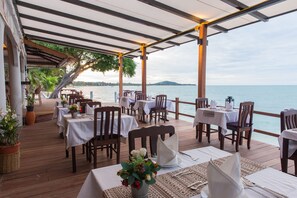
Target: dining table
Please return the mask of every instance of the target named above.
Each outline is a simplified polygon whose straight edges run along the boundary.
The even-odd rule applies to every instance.
[[[145,116],[148,115],[149,115],[151,109],[155,107],[156,105],[156,104],[155,100],[151,100],[153,99],[149,100],[137,100],[134,105],[133,108],[134,110],[138,110],[140,119],[140,121],[145,122]],[[169,111],[174,111],[175,109],[174,105],[173,105],[172,101],[168,100],[166,102],[166,109]]]
[[[150,187],[149,192],[152,195],[160,197],[197,197],[208,197],[199,193],[207,183],[207,165],[210,160],[221,164],[233,154],[210,146],[189,150],[178,153],[178,158],[180,159],[180,163],[176,166],[170,167],[163,167],[157,174],[157,181],[156,183],[157,187]],[[247,159],[241,157],[241,173],[243,177],[253,183],[255,188],[250,188],[246,187],[245,190],[249,197],[273,197],[271,192],[290,198],[296,197],[297,193],[297,178],[290,175],[269,167],[267,167]],[[131,197],[131,192],[129,188],[122,186],[121,179],[116,173],[122,168],[120,164],[90,170],[83,184],[77,197],[82,198],[86,197],[90,198],[113,197]],[[199,188],[193,190],[188,188],[193,182],[197,182],[197,178],[204,179],[205,182]],[[179,177],[175,176],[187,170],[197,170],[191,175],[187,175]]]
[[[77,118],[72,118],[70,114],[65,114],[64,116],[63,114],[63,119],[64,137],[66,149],[66,156],[68,156],[68,152],[67,152],[71,147],[72,162],[73,172],[76,172],[76,160],[75,147],[78,146],[85,144],[94,137],[94,115],[78,115]],[[130,131],[137,128],[138,128],[138,124],[136,120],[133,116],[122,114],[121,117],[121,129],[120,133],[123,139],[128,137],[129,130]],[[117,129],[117,118],[115,118],[114,125],[114,129]],[[97,119],[97,124],[100,125],[101,118]],[[117,133],[117,131],[114,132]]]
[[[122,96],[121,98],[120,96],[119,103],[119,104],[121,107],[130,108],[130,104],[135,102],[135,98],[131,96]]]
[[[283,163],[284,163],[282,166],[282,170],[283,172],[287,172],[288,162],[288,158],[292,156],[297,149],[297,128],[293,128],[291,129],[283,130],[279,137],[278,142],[279,140],[280,150],[280,157]]]
[[[202,123],[207,124],[216,125],[219,127],[219,131],[220,135],[224,135],[228,134],[227,127],[227,123],[232,122],[237,122],[239,117],[239,113],[238,109],[228,109],[221,107],[217,107],[219,108],[199,108],[197,109],[193,123],[193,127],[197,126],[197,124],[201,130],[202,126]],[[198,141],[201,142],[202,140],[202,133],[199,133]],[[223,145],[221,144],[220,146],[222,150],[223,149]]]

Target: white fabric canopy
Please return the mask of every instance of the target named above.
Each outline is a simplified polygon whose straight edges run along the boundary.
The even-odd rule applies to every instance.
[[[96,51],[107,54],[111,54],[126,53],[133,50],[137,50],[128,56],[134,57],[140,55],[139,48],[141,44],[150,44],[191,29],[199,24],[204,23],[208,24],[208,36],[223,32],[260,21],[266,21],[273,17],[294,11],[296,11],[297,7],[295,0],[285,0],[287,1],[273,0],[266,1],[260,0],[243,0],[239,1],[217,0],[193,0],[181,1],[159,0],[127,0],[123,1],[111,0],[83,0],[79,1],[65,0],[53,0],[49,1],[31,0],[16,0],[16,6],[25,36],[31,39],[40,40]],[[148,48],[146,52],[150,53],[197,39],[197,32],[191,31],[186,34]]]

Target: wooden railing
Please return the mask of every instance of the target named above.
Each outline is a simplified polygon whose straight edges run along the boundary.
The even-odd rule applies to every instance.
[[[176,100],[169,100],[175,103],[175,111],[168,111],[171,113],[175,114],[175,119],[177,119],[178,120],[180,115],[183,116],[194,118],[196,116],[180,112],[180,110],[179,105],[182,104],[192,105],[195,106],[195,103],[193,102],[180,101],[178,97],[174,99]],[[278,114],[271,113],[259,111],[254,111],[254,114],[256,114],[264,116],[272,117],[276,118],[280,118],[280,115]],[[253,129],[255,130],[253,131],[261,134],[270,136],[275,137],[279,137],[279,134],[271,132],[258,129]],[[193,111],[194,113],[194,109],[193,107]]]

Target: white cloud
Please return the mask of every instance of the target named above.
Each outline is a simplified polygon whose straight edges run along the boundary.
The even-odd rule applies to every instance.
[[[296,46],[297,42],[297,24],[295,21],[297,17],[297,13],[292,13],[287,15],[275,18],[266,23],[258,23],[230,31],[229,33],[216,35],[208,38],[209,42],[207,54],[207,85],[250,84],[297,84],[297,58],[297,50]],[[183,83],[193,83],[197,84],[197,69],[198,55],[196,42],[191,42],[178,47],[170,48],[166,50],[157,52],[149,55],[147,63],[147,82],[152,83],[167,80]],[[118,72],[108,72],[104,75],[97,72],[86,71],[76,80],[89,81],[95,81],[118,82]],[[139,59],[135,59],[137,66],[135,78],[124,78],[124,82],[128,82],[141,83],[141,65]]]

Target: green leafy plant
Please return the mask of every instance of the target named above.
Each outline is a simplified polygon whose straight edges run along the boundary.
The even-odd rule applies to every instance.
[[[0,145],[14,145],[18,142],[19,138],[18,130],[19,126],[18,119],[17,121],[17,116],[14,111],[11,110],[10,106],[7,106],[7,112],[2,112],[0,109]]]
[[[66,99],[62,99],[61,103],[63,106],[67,104],[68,103]]]
[[[72,104],[74,105],[70,105],[68,108],[70,112],[77,112],[78,110],[78,105],[76,104]]]
[[[157,170],[158,172],[160,170],[160,166],[156,163],[154,162],[150,159],[145,159],[146,153],[147,152],[145,148],[141,148],[140,150],[135,150],[131,151],[131,155],[130,161],[121,163],[122,167],[122,169],[116,173],[118,174],[117,175],[121,177],[123,179],[122,184],[125,186],[131,185],[134,188],[140,189],[142,187],[143,183],[144,182],[150,185],[155,183],[156,182],[155,178],[157,174]]]
[[[27,106],[34,106],[35,99],[34,94],[27,94],[26,101],[27,99]]]

